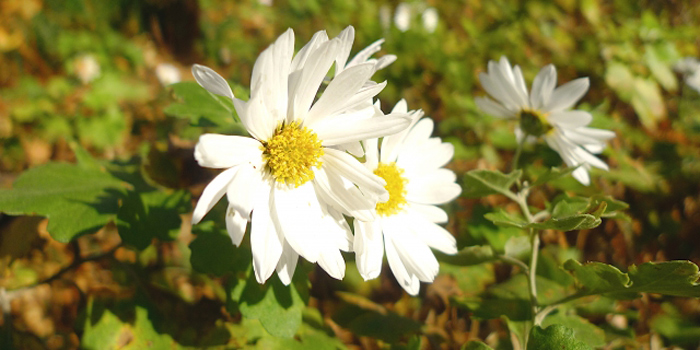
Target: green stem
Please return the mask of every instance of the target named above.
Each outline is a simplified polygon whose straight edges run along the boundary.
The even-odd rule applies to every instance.
[[[537,291],[536,284],[536,272],[539,249],[540,240],[539,239],[539,232],[532,229],[530,230],[532,251],[531,256],[529,270],[529,285],[531,302],[532,308],[533,318],[535,318],[535,325],[539,325],[539,323],[535,317],[537,315],[538,311]]]
[[[518,259],[509,256],[503,255],[497,255],[497,258],[502,261],[520,267],[523,272],[527,274],[529,274],[529,267],[523,262]]]
[[[518,165],[520,156],[521,156],[524,143],[527,138],[528,134],[525,134],[520,141],[517,146],[516,151],[513,157],[511,165],[511,171],[514,171],[518,169]]]

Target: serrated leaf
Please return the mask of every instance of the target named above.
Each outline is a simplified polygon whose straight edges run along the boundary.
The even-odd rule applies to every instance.
[[[636,297],[636,293],[645,292],[687,297],[700,297],[700,286],[697,282],[699,276],[698,266],[689,261],[649,262],[639,266],[631,265],[627,274],[622,272],[613,266],[598,262],[588,263],[584,265],[574,260],[569,260],[564,264],[564,268],[570,271],[576,279],[580,290],[577,294],[582,295],[606,294],[618,298],[625,298]]]
[[[251,252],[249,247],[238,247],[234,246],[225,228],[217,227],[213,221],[206,221],[193,226],[193,232],[198,236],[190,244],[191,255],[190,260],[193,268],[199,272],[212,274],[217,276],[221,276],[229,272],[234,273],[247,271],[251,265],[252,257]]]
[[[577,167],[569,167],[562,169],[554,167],[548,169],[533,182],[530,186],[531,187],[539,186],[558,179],[564,177],[569,176],[573,171],[577,169]]]
[[[266,330],[273,336],[287,338],[293,337],[302,323],[302,312],[308,300],[308,279],[305,273],[297,270],[292,283],[288,286],[283,285],[275,273],[263,286],[257,282],[253,273],[251,273],[242,291],[238,305],[241,313],[245,318],[259,319]]]
[[[538,326],[533,327],[530,334],[527,350],[592,350],[592,348],[585,343],[576,338],[572,329],[562,325],[555,324],[544,329]]]
[[[10,190],[0,190],[0,211],[10,215],[36,215],[49,218],[48,231],[53,238],[61,242],[67,242],[80,235],[95,232],[114,219],[118,209],[118,201],[127,185],[101,169],[65,163],[51,163],[30,169],[20,175]]]
[[[449,255],[436,252],[439,261],[452,265],[459,266],[464,266],[477,265],[485,262],[492,261],[496,259],[493,249],[489,246],[470,246],[460,250],[457,254]]]
[[[589,346],[593,348],[601,347],[605,345],[605,332],[600,328],[592,324],[586,319],[574,314],[566,314],[563,312],[557,312],[545,318],[541,325],[544,329],[551,325],[557,324],[565,326],[572,330],[575,338],[584,342]]]
[[[485,170],[481,169],[467,172],[464,177],[464,186],[463,196],[470,198],[475,198],[482,197],[494,194],[501,194],[510,193],[510,188],[522,175],[522,170],[517,170],[509,174],[504,174],[496,170]]]
[[[180,190],[172,193],[167,193],[162,191],[140,192],[130,192],[124,200],[117,214],[117,226],[119,234],[123,242],[138,249],[145,249],[154,237],[164,241],[170,241],[176,238],[181,225],[180,214],[188,212],[190,207],[190,192]]]
[[[594,228],[600,225],[602,222],[601,218],[588,214],[578,214],[558,219],[553,218],[541,223],[534,223],[527,226],[538,230],[551,229],[563,231],[568,231],[588,229]]]
[[[195,82],[182,82],[171,85],[176,96],[183,101],[171,104],[164,109],[164,113],[177,117],[190,119],[193,124],[201,124],[200,119],[204,118],[217,125],[222,125],[234,123],[234,110],[232,102],[227,98],[214,95],[210,93]]]

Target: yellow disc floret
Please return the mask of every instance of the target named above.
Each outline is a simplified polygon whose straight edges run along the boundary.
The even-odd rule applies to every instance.
[[[376,212],[383,216],[389,216],[398,213],[407,202],[405,186],[408,182],[408,180],[402,176],[404,170],[396,166],[394,162],[386,164],[380,162],[374,174],[384,179],[387,183],[385,188],[389,193],[389,199],[388,201],[376,204]]]
[[[266,167],[278,183],[290,185],[297,187],[314,178],[314,173],[312,168],[321,166],[320,158],[324,153],[321,143],[316,134],[305,127],[301,127],[298,122],[293,122],[289,124],[281,124],[276,130],[273,136],[267,142],[263,142],[263,158],[266,162]]]
[[[524,109],[519,112],[520,126],[521,130],[528,135],[531,135],[537,137],[541,136],[547,133],[553,129],[547,119],[547,114],[541,112],[536,110]]]

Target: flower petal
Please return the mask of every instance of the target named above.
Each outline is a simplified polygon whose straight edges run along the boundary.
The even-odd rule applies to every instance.
[[[258,282],[262,284],[268,279],[278,264],[283,250],[283,242],[272,219],[270,209],[274,205],[271,193],[272,187],[269,191],[261,191],[260,195],[256,198],[252,215],[251,226],[251,247],[253,258],[253,266],[255,275]]]
[[[530,100],[530,107],[536,110],[541,110],[546,106],[555,88],[557,80],[557,75],[556,70],[553,64],[549,64],[541,69],[535,78],[533,82]]]
[[[418,294],[420,286],[420,283],[417,276],[409,274],[397,251],[397,249],[394,245],[393,239],[388,237],[385,234],[384,239],[387,260],[391,270],[400,286],[410,294],[414,296]]]
[[[388,193],[384,187],[387,183],[380,177],[375,175],[361,164],[357,159],[346,153],[331,149],[326,148],[325,153],[322,157],[323,164],[322,167],[330,172],[334,172],[352,182],[366,195],[370,196],[370,200],[388,201]]]
[[[206,186],[195,207],[192,218],[192,225],[199,223],[201,220],[222,197],[226,191],[227,186],[237,171],[239,170],[237,166],[224,171],[218,175]]]
[[[486,97],[476,97],[474,100],[477,106],[484,112],[494,117],[501,118],[512,119],[516,117],[515,113],[505,107],[499,103],[494,101],[490,98]]]
[[[194,156],[200,166],[211,168],[227,168],[251,161],[256,161],[261,158],[260,142],[249,137],[214,134],[202,134],[195,148]]]
[[[339,39],[333,39],[322,44],[310,54],[301,72],[301,75],[296,82],[296,86],[290,86],[290,102],[288,119],[298,120],[302,120],[306,117],[322,81],[328,72],[335,59],[335,53],[339,44]]]
[[[376,203],[363,195],[357,187],[349,181],[342,178],[339,174],[332,172],[328,172],[323,169],[315,170],[315,177],[313,182],[318,194],[323,196],[323,201],[334,207],[345,214],[364,220],[370,221],[375,219],[375,214],[374,210]]]
[[[337,37],[340,42],[338,49],[338,53],[336,57],[336,61],[335,76],[337,76],[346,68],[346,64],[350,54],[355,35],[355,31],[353,26],[347,26]]]
[[[367,139],[380,137],[392,134],[407,128],[411,121],[404,115],[387,115],[378,117],[362,119],[358,118],[329,118],[314,125],[313,128],[324,146],[331,146],[344,143],[355,142]]]
[[[250,219],[250,215],[256,198],[261,190],[264,191],[267,189],[263,182],[262,173],[262,165],[254,166],[249,166],[241,166],[239,171],[235,174],[229,184],[226,192],[230,207],[233,209],[246,220]]]
[[[342,256],[339,250],[335,249],[329,250],[324,250],[320,253],[318,261],[319,266],[325,271],[332,277],[339,280],[343,280],[345,273],[346,265]]]
[[[548,103],[543,109],[549,112],[556,112],[569,109],[580,100],[587,91],[589,87],[589,80],[586,76],[585,78],[579,78],[565,84],[555,89]]]
[[[233,244],[238,247],[241,243],[245,233],[248,221],[247,219],[236,213],[236,211],[229,205],[225,219],[226,227]]]
[[[434,205],[415,203],[408,203],[408,208],[412,211],[422,216],[428,220],[434,223],[446,223],[448,220],[448,216],[446,212],[442,209]]]
[[[385,240],[390,237],[396,250],[408,273],[417,276],[420,281],[427,282],[432,282],[439,271],[439,265],[434,255],[427,245],[420,239],[416,235],[413,227],[411,227],[404,217],[400,215],[395,215],[382,218],[382,227],[384,234]]]
[[[292,61],[290,72],[294,72],[304,67],[305,64],[310,54],[318,48],[322,44],[329,41],[327,34],[325,30],[322,30],[315,33],[307,44],[303,46],[295,56]]]
[[[442,227],[426,219],[420,213],[414,212],[412,206],[407,209],[408,214],[406,220],[414,230],[416,236],[422,240],[425,244],[446,254],[457,254],[456,238],[451,233]]]
[[[354,249],[356,256],[356,264],[359,272],[365,281],[378,277],[381,271],[384,252],[384,247],[383,234],[381,230],[381,225],[379,221],[366,222],[355,219],[354,222],[355,233],[354,240]]]
[[[299,255],[295,252],[289,244],[285,241],[283,250],[279,261],[277,265],[276,270],[281,281],[285,286],[290,284],[297,265]]]
[[[317,121],[321,120],[325,117],[332,116],[343,110],[348,99],[357,93],[364,84],[371,77],[374,68],[372,64],[366,63],[346,69],[332,80],[319,99],[312,107],[304,121],[305,125],[312,125]]]
[[[287,188],[275,187],[273,191],[274,212],[273,217],[278,224],[278,228],[289,245],[301,256],[313,263],[317,262],[322,250],[328,248],[325,240],[318,240],[326,234],[323,220],[324,215],[312,183],[308,182],[295,188]]]
[[[552,113],[547,116],[548,121],[559,126],[563,128],[576,128],[584,126],[589,124],[592,120],[592,115],[588,112],[580,110],[572,110],[568,111],[561,111]]]
[[[197,83],[211,93],[227,97],[233,100],[234,99],[234,95],[229,85],[223,77],[210,68],[202,65],[194,64],[192,67],[192,73]]]

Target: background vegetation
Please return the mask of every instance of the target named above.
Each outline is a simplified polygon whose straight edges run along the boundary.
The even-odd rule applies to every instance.
[[[477,79],[489,60],[505,56],[521,67],[528,82],[548,62],[557,65],[560,83],[588,75],[592,85],[579,107],[594,113],[592,126],[617,132],[603,157],[611,166],[610,172],[593,171],[593,184],[586,188],[567,176],[533,192],[530,204],[544,209],[557,194],[584,195],[601,192],[629,203],[629,210],[594,229],[568,232],[545,230],[538,273],[553,283],[539,292],[552,298],[573,285],[573,278],[558,266],[568,259],[602,261],[627,271],[629,265],[677,259],[700,261],[700,96],[673,67],[682,57],[700,57],[700,1],[601,1],[597,0],[406,2],[411,25],[403,32],[392,22],[398,2],[290,0],[267,5],[256,1],[190,0],[2,0],[0,11],[0,185],[4,189],[0,202],[0,248],[0,302],[3,312],[0,348],[6,349],[238,347],[271,348],[459,348],[469,340],[480,340],[499,350],[517,347],[511,320],[472,304],[492,296],[517,301],[524,283],[513,266],[494,261],[472,264],[443,261],[436,283],[422,286],[420,297],[410,297],[398,286],[387,268],[378,279],[364,283],[349,255],[346,279],[337,282],[309,263],[298,267],[293,290],[281,293],[275,277],[265,286],[247,282],[250,259],[249,247],[233,248],[225,232],[222,207],[194,228],[189,223],[192,205],[215,172],[200,168],[193,159],[193,146],[203,132],[241,133],[230,114],[206,94],[199,94],[188,84],[166,87],[155,74],[160,63],[173,63],[184,80],[192,80],[189,68],[193,62],[208,65],[229,79],[237,96],[245,96],[253,64],[258,54],[289,26],[295,30],[298,47],[320,28],[334,36],[350,23],[356,28],[355,52],[378,38],[387,38],[381,54],[394,53],[399,59],[374,77],[390,83],[379,96],[386,111],[402,97],[437,121],[437,135],[454,144],[457,152],[451,167],[460,177],[471,169],[508,169],[516,144],[511,124],[491,119],[476,108],[473,97],[485,94]],[[636,300],[618,300],[600,295],[569,306],[554,323],[566,323],[590,347],[611,349],[697,348],[700,343],[700,304],[697,299],[644,294]],[[495,207],[517,210],[505,197],[494,195],[479,199],[461,198],[446,207],[451,216],[448,228],[457,238],[459,248],[486,244],[501,252],[509,239],[523,234],[519,229],[497,226],[483,217]],[[527,147],[521,159],[526,174],[538,176],[545,168],[562,164],[557,154],[540,144]],[[429,7],[436,8],[440,18],[434,32],[423,25],[422,12]],[[98,63],[99,75],[85,79],[86,56]],[[208,108],[189,108],[197,103]]]

